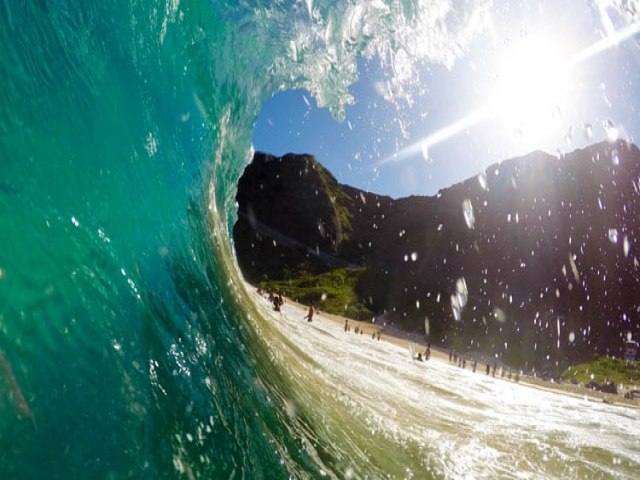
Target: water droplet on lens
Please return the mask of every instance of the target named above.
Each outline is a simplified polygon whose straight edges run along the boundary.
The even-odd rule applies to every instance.
[[[465,279],[462,277],[457,280],[456,285],[456,294],[460,308],[464,308],[466,306],[468,299],[468,292],[466,283]]]
[[[590,123],[586,123],[584,126],[584,131],[585,137],[587,140],[591,140],[592,139],[593,129],[591,124]]]
[[[618,129],[614,123],[610,118],[608,118],[603,121],[603,127],[608,140],[610,141],[614,141],[618,139],[619,132]]]
[[[627,236],[625,234],[623,241],[623,250],[625,257],[629,257],[628,256],[630,249],[630,242]]]
[[[430,163],[430,159],[429,154],[428,147],[426,143],[423,143],[421,146],[421,151],[423,158],[426,162]]]
[[[612,153],[612,162],[614,166],[618,166],[620,162],[618,154],[618,152],[614,150]]]
[[[482,189],[486,191],[487,189],[488,191],[488,186],[487,181],[486,172],[482,171],[478,176],[478,181]]]
[[[451,295],[451,305],[452,311],[454,318],[455,321],[459,321],[461,318],[461,309],[456,295]]]
[[[466,225],[470,229],[474,229],[475,219],[473,209],[471,202],[468,198],[463,201],[463,212]]]
[[[608,231],[608,237],[610,242],[616,244],[618,241],[618,233],[617,229],[613,228],[610,228]]]
[[[568,145],[566,146],[571,146],[573,141],[573,128],[571,125],[568,130],[565,134],[565,143]]]

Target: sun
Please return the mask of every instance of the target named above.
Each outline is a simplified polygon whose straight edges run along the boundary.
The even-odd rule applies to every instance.
[[[489,105],[494,116],[502,122],[531,134],[536,134],[549,127],[551,118],[556,114],[561,104],[565,103],[570,95],[570,61],[564,52],[562,43],[548,36],[540,35],[528,35],[511,44],[502,55],[493,89],[489,96]]]

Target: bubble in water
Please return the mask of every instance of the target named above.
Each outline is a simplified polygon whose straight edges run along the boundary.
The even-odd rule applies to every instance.
[[[297,416],[297,410],[296,406],[293,402],[289,400],[285,400],[285,409],[288,416],[293,419]]]
[[[76,227],[78,227],[80,225],[78,220],[74,217],[72,215],[71,219],[71,223]]]
[[[623,241],[623,250],[625,257],[629,257],[628,256],[630,249],[630,242],[627,236],[625,234]]]
[[[416,263],[418,256],[417,252],[412,252],[411,255],[411,259],[414,263],[415,261]]]
[[[443,227],[443,224],[439,224],[437,228],[437,231],[442,231]]]
[[[603,127],[608,140],[613,141],[617,140],[619,135],[619,131],[614,122],[609,118],[608,118],[603,121]]]
[[[323,302],[327,299],[327,295],[326,293],[322,293],[321,297],[321,301],[323,301]]]
[[[488,186],[487,181],[486,172],[482,171],[478,176],[478,181],[482,189],[486,191],[488,190]]]
[[[427,317],[425,317],[424,324],[425,329],[425,333],[428,337],[430,333],[430,329],[429,318]]]
[[[150,157],[154,156],[157,153],[158,147],[157,141],[151,132],[149,132],[146,138],[145,143],[145,148],[147,152]]]
[[[590,123],[586,123],[584,126],[584,131],[585,137],[587,140],[591,140],[592,139],[593,131],[592,125]]]
[[[572,330],[569,334],[569,342],[572,343],[575,341],[575,334]]]
[[[466,225],[470,229],[474,229],[475,219],[473,209],[470,199],[465,199],[462,204],[464,217]]]
[[[608,238],[611,243],[616,244],[618,241],[618,233],[617,229],[613,228],[610,228],[608,231]]]

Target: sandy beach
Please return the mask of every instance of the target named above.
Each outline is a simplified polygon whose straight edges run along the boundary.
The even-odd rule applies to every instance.
[[[343,328],[347,322],[350,330],[345,335],[354,336],[357,327],[360,336],[371,341],[373,336],[381,341],[388,342],[404,350],[425,353],[428,343],[424,337],[392,327],[363,321],[359,321],[316,310],[313,317],[313,322],[330,322]],[[523,374],[518,376],[520,383],[539,389],[580,398],[591,401],[622,405],[636,408],[640,408],[640,399],[629,399],[624,397],[624,392],[617,394],[605,393],[587,388],[581,385],[553,382],[529,375]],[[285,307],[281,313],[287,316],[293,316],[303,322],[308,312],[308,306],[302,305],[289,298],[285,298]],[[449,352],[430,343],[431,356],[429,360],[448,364],[453,367],[458,365],[449,361]],[[258,294],[254,287],[248,284],[245,288],[254,295],[258,304],[266,309],[272,310],[265,294]],[[502,377],[499,365],[495,375],[495,381],[515,382],[515,371],[509,380],[507,373]],[[478,358],[476,374],[486,376],[486,363]],[[467,364],[466,369],[471,370],[472,357],[467,356]]]

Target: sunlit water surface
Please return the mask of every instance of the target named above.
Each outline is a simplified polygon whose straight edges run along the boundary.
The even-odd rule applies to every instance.
[[[421,478],[420,465],[434,475],[452,478],[495,478],[503,476],[522,478],[597,478],[601,477],[634,478],[640,465],[640,410],[601,403],[545,390],[486,375],[482,363],[474,374],[469,366],[465,369],[437,360],[422,362],[411,359],[411,343],[405,348],[391,342],[373,340],[370,335],[345,332],[342,325],[322,319],[309,323],[303,318],[305,313],[295,306],[285,304],[281,314],[271,310],[266,300],[256,294],[255,298],[277,333],[269,342],[271,354],[278,358],[282,368],[298,381],[301,389],[309,389],[308,397],[321,395],[328,403],[320,402],[321,408],[343,410],[346,424],[336,426],[347,436],[356,420],[365,423],[367,429],[351,440],[354,453],[371,463],[402,468],[388,451],[376,451],[376,443],[391,440],[401,445],[413,460],[407,467],[406,476]],[[347,472],[367,471],[355,457]],[[285,354],[279,342],[291,342],[294,346]],[[329,413],[315,412],[321,417]]]

